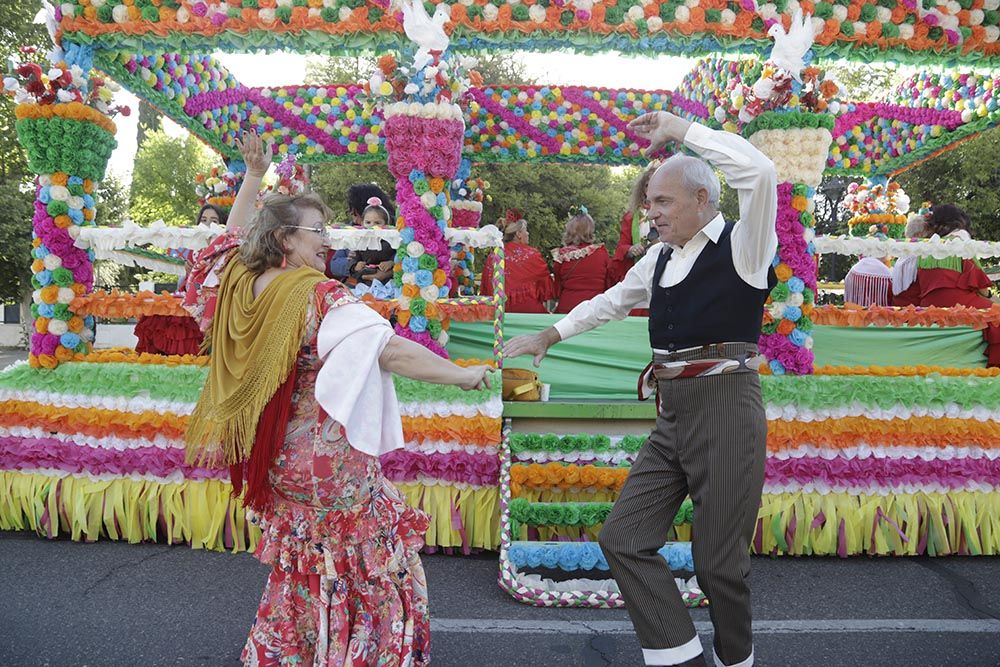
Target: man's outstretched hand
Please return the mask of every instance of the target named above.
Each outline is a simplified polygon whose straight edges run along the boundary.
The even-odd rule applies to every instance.
[[[515,337],[506,342],[503,349],[504,358],[514,358],[528,354],[532,355],[534,367],[538,367],[550,347],[561,340],[559,333],[554,327],[550,327],[537,334],[523,335]]]
[[[628,124],[628,128],[640,136],[650,141],[650,145],[643,151],[646,156],[662,149],[668,142],[682,142],[692,122],[684,119],[672,113],[664,111],[658,111],[645,114],[635,119]]]

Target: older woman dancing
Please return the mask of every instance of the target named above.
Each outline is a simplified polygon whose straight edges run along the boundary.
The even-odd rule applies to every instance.
[[[246,135],[240,147],[249,170],[229,220],[229,231],[201,253],[192,274],[203,288],[185,299],[206,331],[211,351],[210,373],[187,430],[188,458],[193,464],[229,466],[234,488],[263,534],[255,557],[273,567],[241,658],[246,665],[426,665],[429,661],[429,621],[426,582],[418,555],[428,518],[405,504],[399,492],[382,475],[378,455],[402,445],[401,423],[390,373],[469,389],[489,387],[486,366],[460,367],[393,333],[387,321],[355,299],[341,283],[325,278],[327,209],[316,194],[268,197],[245,230],[239,228],[247,217],[272,155],[255,135]]]

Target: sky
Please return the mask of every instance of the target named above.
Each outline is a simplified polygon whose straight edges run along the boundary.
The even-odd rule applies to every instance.
[[[695,65],[697,60],[665,56],[654,58],[623,57],[617,54],[583,55],[564,53],[537,54],[525,53],[520,55],[528,74],[535,77],[542,83],[603,87],[649,89],[673,89]],[[270,86],[300,83],[305,77],[306,55],[279,52],[268,54],[239,55],[219,53],[215,54],[240,82],[249,86]],[[109,172],[125,182],[129,181],[136,148],[137,98],[123,90],[116,99],[116,103],[129,105],[133,112],[129,117],[118,116],[115,120],[118,127],[117,139],[119,144],[109,162]],[[173,135],[180,135],[187,132],[167,119],[164,130]]]

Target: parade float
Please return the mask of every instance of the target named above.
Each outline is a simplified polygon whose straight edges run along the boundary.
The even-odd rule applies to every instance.
[[[503,267],[500,231],[463,222],[482,209],[467,203],[477,164],[499,162],[644,164],[643,143],[626,125],[643,112],[665,109],[713,127],[741,133],[774,160],[778,175],[776,286],[762,315],[763,391],[769,422],[766,481],[753,548],[757,554],[826,555],[1000,554],[1000,390],[982,355],[982,328],[1000,323],[1000,309],[849,309],[816,305],[816,257],[824,254],[985,258],[1000,256],[1000,244],[973,240],[901,240],[893,234],[817,238],[813,230],[816,191],[824,174],[866,179],[866,189],[885,188],[892,176],[996,125],[1000,23],[997,0],[757,3],[752,0],[592,0],[429,3],[422,36],[446,41],[410,44],[399,6],[361,0],[68,0],[51,10],[55,72],[37,72],[42,91],[66,70],[82,91],[108,76],[192,132],[230,164],[240,157],[234,141],[242,130],[255,130],[276,146],[276,161],[294,155],[298,163],[389,161],[401,213],[395,230],[332,230],[333,247],[374,250],[384,239],[397,249],[398,300],[365,302],[394,321],[397,332],[452,358],[502,361],[502,339],[549,325],[554,317],[505,314],[503,284],[493,297],[451,296],[451,254],[492,247]],[[198,548],[252,549],[257,536],[245,521],[224,472],[184,464],[182,433],[206,373],[206,357],[150,355],[92,348],[93,317],[186,316],[171,294],[92,292],[93,258],[150,246],[199,250],[220,231],[208,228],[103,229],[91,194],[114,145],[111,119],[84,96],[80,101],[19,98],[17,130],[37,177],[33,246],[34,324],[29,361],[0,373],[0,527],[74,539],[183,542]],[[429,549],[501,549],[501,584],[521,601],[550,605],[618,606],[622,602],[612,581],[588,578],[607,566],[593,540],[655,415],[651,405],[634,401],[635,377],[649,360],[645,320],[630,317],[554,348],[540,372],[552,389],[549,402],[504,404],[498,390],[464,393],[397,379],[406,447],[382,460],[387,476],[434,519],[426,538]],[[461,54],[483,49],[707,55],[674,91],[463,83]],[[380,80],[266,88],[243,86],[211,52],[274,51],[399,54]],[[950,73],[916,73],[879,102],[854,103],[826,77],[820,64],[831,57],[945,66]],[[675,518],[674,539],[661,553],[680,571],[694,568],[686,542],[697,513],[687,504]]]

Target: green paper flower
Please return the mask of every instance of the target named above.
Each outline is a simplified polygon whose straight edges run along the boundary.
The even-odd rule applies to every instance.
[[[426,301],[420,297],[413,297],[410,302],[410,311],[412,316],[424,316],[426,312]]]
[[[51,272],[53,283],[60,287],[69,287],[74,283],[72,271],[61,267],[56,269]]]
[[[427,252],[418,258],[418,268],[433,271],[440,267],[439,266],[437,258]]]

